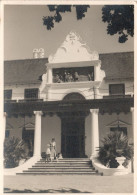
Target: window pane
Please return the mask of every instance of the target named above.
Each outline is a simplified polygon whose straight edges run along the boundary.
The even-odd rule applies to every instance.
[[[10,100],[12,97],[12,90],[4,90],[4,99],[6,100]]]
[[[38,97],[38,88],[34,88],[32,89],[25,89],[25,98],[30,99],[37,99]]]
[[[110,84],[109,87],[109,91],[110,95],[124,95],[125,93],[125,88],[124,84]]]

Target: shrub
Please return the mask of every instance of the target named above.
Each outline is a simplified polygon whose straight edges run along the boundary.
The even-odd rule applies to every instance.
[[[133,158],[133,147],[128,145],[128,137],[121,132],[116,131],[116,132],[111,133],[107,135],[107,137],[102,140],[103,145],[100,147],[99,148],[99,154],[98,158],[102,164],[109,167],[114,168],[118,167],[119,164],[117,162],[115,158],[121,156],[123,156],[127,159],[125,160],[129,160]]]
[[[19,161],[22,159],[26,159],[28,155],[29,150],[24,141],[18,138],[13,137],[9,137],[11,138],[5,139],[4,144],[4,164],[5,168],[13,168],[19,165]]]

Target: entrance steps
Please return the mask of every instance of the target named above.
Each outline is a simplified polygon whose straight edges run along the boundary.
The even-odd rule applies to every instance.
[[[41,159],[30,168],[27,170],[25,170],[21,173],[17,173],[18,175],[22,174],[27,175],[103,175],[100,173],[98,173],[98,171],[94,169],[90,160],[86,158],[64,158],[64,159],[57,160],[59,161],[54,160],[51,162],[45,163],[45,160],[43,159]]]

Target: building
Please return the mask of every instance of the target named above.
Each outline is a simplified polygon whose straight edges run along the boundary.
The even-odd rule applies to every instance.
[[[5,110],[6,130],[5,137],[17,136],[32,144],[32,155],[38,158],[40,158],[42,152],[45,152],[46,146],[53,137],[56,139],[57,147],[57,152],[61,152],[64,158],[76,158],[89,157],[97,154],[97,149],[101,143],[102,138],[106,136],[111,131],[119,130],[128,136],[129,143],[133,145],[133,125],[134,103],[133,99],[134,95],[134,56],[133,52],[99,54],[96,52],[91,52],[87,46],[76,33],[70,32],[66,39],[54,55],[47,58],[5,61],[4,70],[4,83],[5,89],[4,93],[5,101]]]

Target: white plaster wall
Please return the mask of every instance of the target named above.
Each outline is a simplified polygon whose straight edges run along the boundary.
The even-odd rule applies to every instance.
[[[34,88],[39,88],[40,84],[32,84],[34,85],[30,84],[31,85],[28,84],[26,85],[9,85],[4,87],[5,90],[12,89],[12,100],[19,100],[24,99],[24,91],[25,89]],[[38,96],[39,98],[39,95]]]
[[[99,99],[102,98],[104,97],[102,96],[108,96],[109,94],[109,84],[125,84],[125,95],[132,95],[134,93],[133,82],[134,81],[126,81],[119,80],[115,81],[105,81],[107,82],[103,81],[102,82],[99,88]]]
[[[42,117],[42,152],[46,152],[47,146],[47,144],[52,140],[50,139],[55,138],[57,146],[57,153],[61,152],[61,121],[59,117],[55,115],[51,117],[50,116]]]

